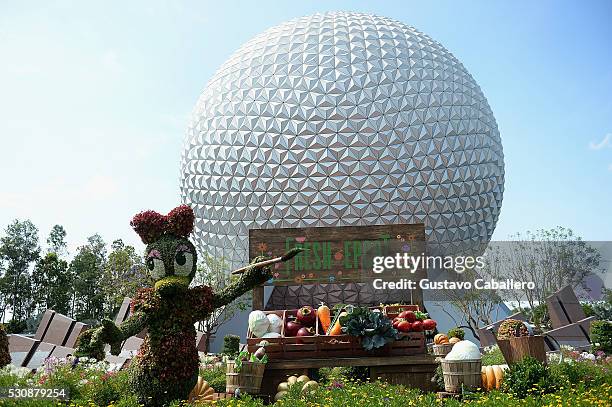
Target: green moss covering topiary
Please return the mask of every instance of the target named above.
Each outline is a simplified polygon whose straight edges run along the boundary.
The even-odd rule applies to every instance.
[[[193,228],[194,216],[190,207],[183,205],[164,216],[152,211],[138,213],[130,223],[146,245],[146,265],[155,282],[153,288],[141,289],[133,299],[131,304],[132,316],[118,327],[110,320],[104,320],[102,326],[81,334],[76,353],[100,359],[104,357],[104,344],[111,344],[111,354],[118,354],[123,341],[147,328],[147,334],[137,355],[131,362],[129,376],[130,386],[136,394],[140,402],[148,406],[163,406],[174,400],[185,400],[197,382],[199,363],[196,341],[195,323],[206,318],[216,309],[228,304],[251,289],[272,277],[270,268],[252,268],[245,272],[237,282],[216,293],[208,286],[188,287],[196,273],[197,256],[194,245],[187,239]]]
[[[10,364],[11,362],[11,358],[9,350],[8,336],[2,324],[0,324],[0,368]]]

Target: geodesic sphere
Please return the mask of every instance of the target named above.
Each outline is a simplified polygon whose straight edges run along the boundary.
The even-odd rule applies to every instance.
[[[440,44],[411,27],[387,18],[350,12],[336,12],[298,18],[269,29],[246,43],[223,64],[203,91],[192,114],[181,162],[181,192],[183,201],[193,207],[196,215],[195,239],[200,250],[226,257],[234,266],[247,261],[249,228],[364,225],[402,223],[425,223],[428,241],[434,246],[446,250],[462,242],[483,243],[491,238],[501,207],[504,179],[503,151],[497,125],[482,91],[460,62]]]

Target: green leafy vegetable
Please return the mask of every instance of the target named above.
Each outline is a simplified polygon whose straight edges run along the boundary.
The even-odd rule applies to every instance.
[[[361,338],[361,343],[364,349],[370,350],[382,347],[386,344],[397,339],[398,335],[398,331],[393,327],[391,321],[380,312],[374,312],[365,307],[346,307],[348,314],[340,318],[343,333]]]

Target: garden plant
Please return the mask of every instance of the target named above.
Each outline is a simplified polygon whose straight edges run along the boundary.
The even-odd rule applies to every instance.
[[[173,400],[185,400],[197,382],[199,363],[194,323],[205,318],[216,309],[230,303],[241,295],[270,278],[272,271],[268,268],[251,268],[237,281],[220,292],[213,292],[209,286],[189,287],[196,271],[197,257],[195,246],[187,239],[194,226],[194,214],[190,207],[183,205],[174,209],[165,216],[153,211],[145,211],[134,216],[131,225],[146,245],[146,265],[154,281],[154,287],[139,290],[131,304],[132,316],[119,326],[108,320],[104,320],[101,326],[84,332],[80,335],[77,355],[89,356],[100,360],[104,359],[104,345],[109,343],[112,354],[118,354],[122,342],[147,328],[147,334],[138,354],[129,366],[129,383],[139,402],[148,406],[166,405]]]

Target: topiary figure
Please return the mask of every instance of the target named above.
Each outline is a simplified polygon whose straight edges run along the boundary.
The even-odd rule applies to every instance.
[[[2,324],[0,324],[0,368],[9,365],[11,362],[11,358],[9,348],[8,336]]]
[[[497,333],[497,340],[507,340],[512,337],[516,337],[529,336],[529,331],[523,320],[507,319],[501,323]]]
[[[148,406],[163,406],[174,400],[186,400],[197,381],[199,364],[194,323],[208,317],[213,310],[228,304],[251,289],[272,277],[269,267],[248,269],[238,281],[216,294],[208,285],[188,288],[196,272],[197,257],[195,247],[187,238],[193,229],[194,215],[190,207],[183,205],[173,209],[166,217],[154,211],[145,211],[134,216],[131,225],[146,245],[146,266],[155,281],[154,287],[139,290],[131,302],[132,316],[119,326],[108,320],[104,320],[101,326],[81,333],[76,354],[94,357],[100,360],[104,358],[104,344],[110,344],[112,354],[118,354],[123,341],[147,328],[147,334],[141,347],[129,368],[130,385],[140,402]]]

